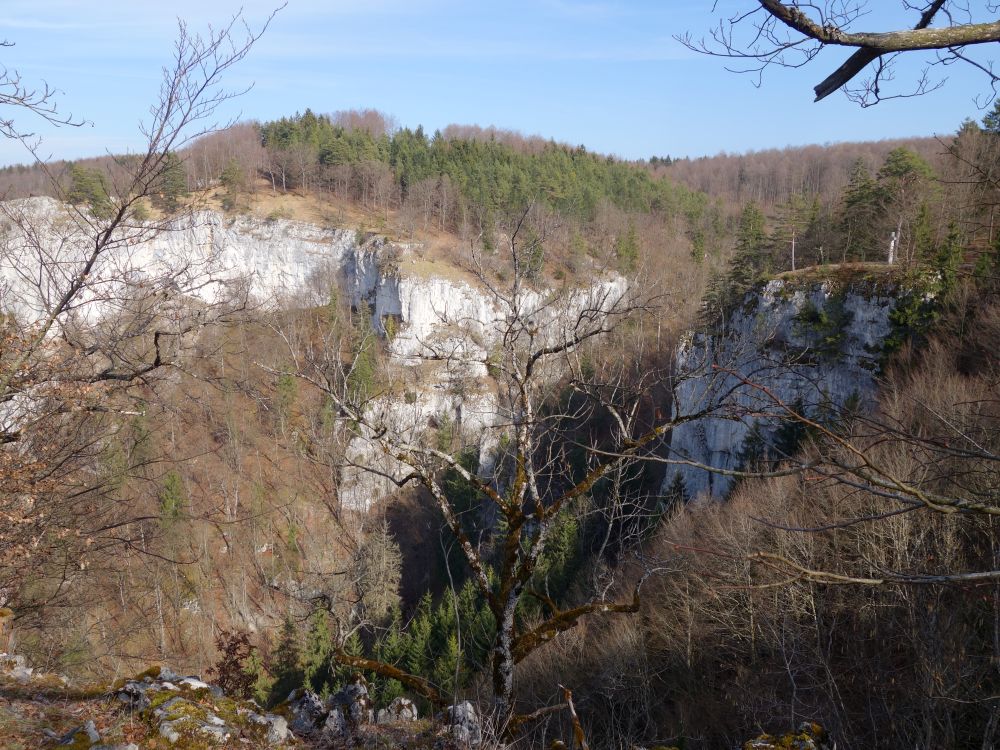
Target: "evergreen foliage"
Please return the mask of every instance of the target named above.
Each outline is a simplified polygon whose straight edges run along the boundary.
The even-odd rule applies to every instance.
[[[706,324],[714,328],[722,324],[736,305],[740,304],[745,296],[757,283],[763,274],[771,270],[766,245],[765,217],[757,205],[751,201],[745,205],[741,214],[736,236],[734,253],[727,273],[723,275],[714,275],[709,281],[702,303],[703,319]]]
[[[375,395],[378,385],[377,381],[378,369],[378,338],[372,324],[371,313],[367,304],[361,303],[359,309],[352,316],[352,348],[353,360],[347,378],[348,391],[357,396],[358,400],[365,400]]]
[[[331,660],[333,641],[333,634],[330,628],[328,614],[321,609],[317,609],[310,616],[301,656],[302,677],[304,686],[324,697],[330,690],[332,673]]]
[[[298,392],[298,380],[293,376],[288,374],[284,374],[278,377],[275,388],[275,407],[280,420],[283,427],[290,414],[296,400]]]
[[[100,218],[109,216],[112,209],[107,182],[104,173],[96,169],[87,168],[73,163],[69,168],[70,187],[66,198],[71,204],[78,205],[83,204],[89,207],[94,216]]]
[[[498,140],[446,138],[439,132],[429,138],[421,127],[376,135],[359,128],[344,128],[329,117],[309,111],[262,124],[260,130],[263,145],[275,154],[304,154],[321,173],[339,167],[358,167],[375,162],[391,168],[394,181],[404,199],[419,182],[447,178],[461,196],[461,213],[486,228],[490,214],[537,201],[563,214],[584,220],[593,220],[601,201],[606,201],[626,211],[700,215],[706,207],[705,196],[676,185],[663,178],[655,179],[640,166],[590,153],[586,149],[547,142],[535,153],[526,153]],[[285,186],[296,186],[294,174],[288,173]]]
[[[163,486],[159,494],[161,522],[165,525],[170,525],[183,517],[187,500],[181,475],[176,470],[172,470],[165,475]]]
[[[165,166],[160,174],[152,196],[154,206],[169,213],[176,211],[179,207],[181,199],[188,195],[187,184],[187,178],[183,160],[174,151],[165,155]]]
[[[880,239],[877,233],[885,212],[886,195],[872,175],[865,161],[857,160],[852,170],[850,180],[844,194],[842,208],[840,215],[840,228],[843,238],[843,259],[856,258],[863,260],[876,257]]]
[[[615,243],[615,255],[618,261],[619,269],[624,273],[631,273],[636,269],[639,257],[639,242],[634,223],[630,223],[628,229],[624,236],[618,238]]]
[[[819,307],[808,299],[796,315],[795,320],[797,331],[811,342],[811,348],[823,357],[836,358],[839,354],[853,316],[845,307],[845,298],[843,293],[833,294]]]
[[[269,705],[273,705],[284,699],[294,689],[302,685],[305,678],[298,639],[298,630],[290,615],[285,616],[277,645],[272,656],[272,666],[273,682],[270,688]]]
[[[558,515],[550,533],[549,540],[544,553],[540,559],[532,578],[533,588],[560,600],[570,587],[582,562],[581,528],[576,516],[570,509],[565,509]]]
[[[996,134],[1000,134],[1000,99],[994,102],[993,109],[983,117],[983,130],[989,133]]]

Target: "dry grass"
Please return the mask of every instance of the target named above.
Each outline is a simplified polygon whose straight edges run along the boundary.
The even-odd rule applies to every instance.
[[[806,285],[821,282],[829,282],[845,285],[861,281],[868,282],[891,282],[899,278],[906,269],[903,265],[889,265],[883,262],[848,262],[805,267],[794,271],[787,271],[776,275],[777,279],[790,283]]]

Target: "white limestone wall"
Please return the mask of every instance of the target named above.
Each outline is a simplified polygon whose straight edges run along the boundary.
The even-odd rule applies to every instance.
[[[875,392],[874,377],[883,343],[891,328],[889,315],[896,301],[892,290],[872,283],[857,282],[840,294],[827,282],[797,288],[777,279],[770,282],[730,317],[723,335],[690,334],[676,352],[678,373],[682,379],[677,389],[674,416],[692,415],[708,408],[713,415],[678,426],[672,432],[670,450],[672,457],[726,470],[741,469],[740,457],[752,429],[769,443],[782,423],[768,416],[784,412],[771,397],[741,380],[765,386],[772,395],[790,407],[798,403],[812,416],[830,407],[839,408],[854,398],[862,405],[871,403]],[[808,303],[821,310],[838,294],[849,319],[836,352],[819,352],[814,333],[796,319]],[[733,484],[730,477],[689,466],[669,467],[662,488],[665,492],[679,473],[690,497],[701,495],[723,496]]]
[[[203,211],[173,223],[167,230],[139,243],[129,239],[138,232],[127,229],[118,232],[119,242],[100,258],[89,275],[74,310],[76,316],[91,323],[116,313],[122,300],[155,290],[165,298],[184,298],[213,303],[228,294],[233,285],[249,289],[252,302],[265,305],[279,303],[308,289],[312,277],[321,270],[339,271],[354,244],[354,232],[340,229],[326,229],[302,222],[283,220],[267,221],[250,217],[228,218],[217,212]],[[0,239],[0,309],[13,313],[26,323],[43,318],[87,259],[93,240],[65,206],[52,198],[38,197],[6,203],[5,213],[22,216],[33,229],[27,236],[13,220],[3,218]]]
[[[380,237],[359,238],[353,230],[324,228],[303,222],[242,216],[234,218],[205,210],[177,222],[143,242],[124,242],[103,255],[89,276],[71,316],[98,329],[126,309],[129,297],[147,298],[151,289],[159,295],[161,312],[172,308],[180,315],[191,300],[215,304],[236,289],[248,291],[250,302],[263,308],[318,305],[327,301],[331,284],[339,284],[353,306],[369,305],[376,330],[385,335],[390,316],[398,323],[388,349],[394,361],[414,373],[413,399],[376,404],[370,420],[390,425],[397,434],[417,437],[438,419],[451,419],[463,435],[481,447],[481,470],[490,471],[499,435],[492,427],[503,421],[487,381],[485,359],[510,327],[512,311],[482,288],[460,278],[401,273],[409,246],[391,243]],[[71,210],[54,199],[41,197],[9,202],[5,213],[24,217],[35,233],[29,237],[8,219],[0,228],[0,311],[14,312],[24,324],[42,319],[87,257],[88,237]],[[537,347],[571,339],[578,323],[585,325],[622,302],[629,289],[623,277],[611,277],[579,290],[523,290],[517,301],[518,315],[531,324],[520,331],[519,343]],[[347,508],[364,509],[392,489],[389,480],[348,468],[341,479],[341,500]],[[348,447],[348,458],[359,464],[384,462],[381,451],[361,436]],[[400,467],[389,461],[381,468],[395,477]]]
[[[479,448],[480,473],[487,477],[492,470],[499,433],[498,425],[503,423],[495,397],[490,393],[466,394],[456,393],[443,384],[436,384],[430,387],[409,392],[408,397],[385,399],[371,406],[368,416],[372,424],[389,425],[394,441],[407,441],[434,446],[439,430],[451,429],[463,444],[475,445]],[[397,488],[390,477],[399,481],[412,470],[388,455],[369,429],[349,442],[346,458],[349,464],[341,473],[337,496],[343,508],[363,512]]]

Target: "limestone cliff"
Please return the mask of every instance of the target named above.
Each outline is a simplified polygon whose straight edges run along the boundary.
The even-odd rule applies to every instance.
[[[92,329],[113,326],[115,317],[132,315],[131,299],[153,300],[160,314],[171,308],[186,316],[186,309],[217,305],[230,298],[259,310],[325,304],[334,288],[356,309],[370,310],[374,329],[385,338],[394,380],[404,385],[369,405],[372,419],[411,439],[445,424],[464,441],[480,445],[480,465],[488,472],[499,436],[491,427],[508,421],[489,384],[487,362],[515,317],[533,322],[533,345],[568,340],[578,317],[599,314],[628,291],[625,280],[613,275],[576,290],[521,289],[513,301],[489,293],[473,276],[452,265],[423,259],[420,246],[390,241],[384,237],[290,220],[226,215],[213,211],[200,211],[170,223],[164,232],[139,223],[123,228],[91,270],[67,320],[89,323]],[[43,320],[70,280],[79,274],[89,254],[87,217],[51,198],[32,198],[5,203],[0,260],[0,312],[12,313],[24,324]],[[392,488],[390,481],[351,467],[340,478],[340,501],[345,507],[364,509]],[[391,461],[386,463],[361,431],[347,446],[347,463],[376,467],[388,475],[397,473]]]
[[[780,456],[783,404],[822,418],[847,406],[859,409],[872,402],[884,343],[892,328],[890,314],[896,303],[896,287],[883,276],[870,275],[866,278],[814,280],[802,276],[773,280],[751,294],[728,317],[720,331],[688,334],[677,351],[678,385],[675,394],[674,415],[682,417],[708,411],[707,416],[680,425],[672,431],[671,457],[723,470],[740,469],[747,458],[764,455]],[[686,464],[668,469],[662,489],[666,491],[680,474],[688,496],[726,494],[733,478]]]

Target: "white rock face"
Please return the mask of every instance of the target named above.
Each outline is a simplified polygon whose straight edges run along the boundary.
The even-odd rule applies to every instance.
[[[465,394],[450,390],[446,384],[435,384],[430,387],[406,392],[403,399],[385,399],[372,406],[368,416],[372,423],[390,425],[395,438],[416,442],[428,441],[433,446],[438,431],[447,430],[460,437],[462,443],[479,446],[480,472],[487,472],[491,467],[495,442],[491,437],[493,427],[501,421],[496,400],[491,393]],[[409,473],[408,469],[386,453],[370,431],[365,431],[349,443],[346,459],[353,465],[343,468],[337,496],[345,509],[366,510],[374,503],[392,493],[396,488],[390,477],[399,479]]]
[[[325,304],[335,284],[354,307],[368,306],[375,330],[384,335],[391,326],[390,355],[414,383],[404,399],[383,400],[370,408],[372,422],[389,425],[398,436],[416,439],[448,422],[461,438],[480,447],[480,471],[488,474],[500,435],[495,426],[508,422],[488,384],[486,360],[509,329],[515,313],[470,279],[409,273],[411,246],[375,237],[360,237],[353,230],[324,228],[303,222],[227,216],[211,210],[175,222],[167,231],[144,237],[140,227],[126,230],[90,271],[72,311],[57,322],[57,327],[71,319],[100,331],[117,316],[129,314],[128,300],[147,299],[155,293],[159,315],[174,309],[180,318],[191,301],[213,304],[246,294],[251,305],[268,308]],[[44,319],[69,282],[80,273],[93,241],[78,214],[54,199],[39,197],[5,203],[0,218],[0,312],[13,312],[24,325]],[[523,290],[516,301],[517,317],[532,324],[518,334],[520,343],[537,347],[571,339],[576,322],[604,314],[628,293],[626,280],[613,276],[576,291]],[[349,467],[342,476],[340,499],[345,507],[363,510],[394,489],[390,479]],[[364,434],[350,442],[347,459],[357,464],[372,466],[396,478],[403,470]],[[7,408],[9,422],[32,405],[27,402],[17,409]]]
[[[218,301],[235,284],[247,284],[253,300],[261,304],[274,304],[309,289],[311,278],[327,269],[338,272],[355,246],[355,232],[341,229],[324,229],[307,223],[282,220],[266,221],[250,217],[228,218],[217,212],[203,211],[173,223],[169,230],[148,238],[139,237],[140,230],[121,230],[119,242],[100,258],[89,275],[74,313],[90,322],[116,313],[122,300],[136,295],[129,286],[143,284],[143,295],[156,288],[165,298],[182,296],[210,303]],[[0,258],[0,309],[13,313],[26,322],[42,318],[73,276],[84,266],[92,240],[68,208],[52,198],[38,197],[6,203],[5,214],[23,217],[33,228],[32,236],[26,235],[14,221],[4,220]]]
[[[671,456],[726,470],[740,469],[745,454],[761,448],[771,448],[782,422],[768,416],[783,414],[781,406],[764,392],[741,381],[762,385],[782,403],[815,416],[852,402],[862,406],[871,403],[875,389],[874,375],[884,340],[891,330],[889,315],[896,303],[891,289],[860,281],[839,292],[826,282],[804,286],[777,280],[769,282],[756,297],[752,296],[728,319],[723,335],[692,334],[681,344],[677,357],[678,373],[687,377],[678,387],[673,416],[692,415],[709,408],[713,415],[675,427],[671,439]],[[669,467],[661,490],[666,492],[679,473],[689,497],[701,495],[723,496],[732,484],[732,478],[693,466]]]
[[[371,425],[386,425],[395,442],[435,442],[435,431],[449,429],[465,444],[478,446],[480,476],[491,477],[501,436],[513,417],[493,393],[486,362],[491,351],[504,339],[513,315],[503,302],[464,282],[447,279],[397,276],[395,281],[381,279],[372,289],[371,301],[376,317],[384,317],[389,307],[379,307],[379,299],[396,304],[386,290],[396,288],[401,328],[389,347],[393,357],[410,370],[421,365],[420,385],[405,393],[373,404],[366,415]],[[572,340],[579,320],[600,319],[629,293],[626,281],[618,276],[600,281],[593,286],[565,293],[524,290],[517,302],[518,319],[532,323],[516,337],[515,345],[536,348]],[[396,489],[393,480],[403,479],[411,470],[387,454],[375,431],[364,431],[348,445],[347,460],[354,465],[342,471],[338,495],[343,508],[364,510]],[[360,467],[376,468],[375,474]]]

